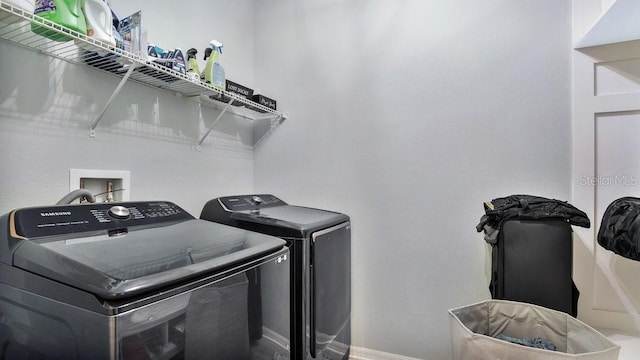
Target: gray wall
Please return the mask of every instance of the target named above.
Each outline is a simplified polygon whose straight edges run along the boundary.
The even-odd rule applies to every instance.
[[[482,201],[515,193],[527,193],[567,200],[570,196],[571,156],[570,40],[571,32],[570,2],[553,0],[411,1],[303,1],[255,1],[255,83],[277,98],[279,106],[291,116],[255,154],[255,190],[274,193],[292,203],[343,211],[353,219],[353,345],[423,359],[450,359],[447,309],[487,298],[486,246],[474,227],[483,213]]]

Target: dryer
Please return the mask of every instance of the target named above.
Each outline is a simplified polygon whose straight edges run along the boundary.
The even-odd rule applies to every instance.
[[[289,252],[283,239],[196,219],[175,204],[165,201],[35,207],[18,209],[0,217],[0,359],[7,359],[232,359],[289,359]]]
[[[350,320],[351,316],[351,225],[349,216],[341,213],[320,209],[290,205],[275,196],[267,194],[220,197],[207,201],[199,218],[279,237],[287,241],[291,257],[290,267],[291,291],[291,329],[292,359],[324,359],[339,360],[348,359],[351,340]]]

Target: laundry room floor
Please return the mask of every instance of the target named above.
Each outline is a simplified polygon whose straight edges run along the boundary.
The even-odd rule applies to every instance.
[[[596,329],[615,343],[621,346],[621,348],[618,360],[637,360],[640,356],[640,337],[632,335],[624,334],[619,331],[610,329],[604,329],[600,328]]]

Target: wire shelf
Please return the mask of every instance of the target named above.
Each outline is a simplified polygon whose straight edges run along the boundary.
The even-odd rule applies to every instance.
[[[158,62],[147,59],[92,38],[7,3],[0,1],[0,39],[77,65],[85,66],[120,77],[122,82],[132,81],[173,93],[188,100],[199,102],[203,106],[220,109],[234,115],[254,121],[267,118],[271,120],[272,127],[276,127],[287,118],[287,114],[272,109],[233,93],[225,91],[204,82],[195,80]],[[91,126],[92,136],[94,130],[102,115],[101,113]],[[32,25],[38,26],[40,35],[32,31]],[[50,38],[60,38],[67,41],[57,41]],[[243,106],[241,112],[237,106]],[[112,99],[108,99],[107,107]],[[228,104],[236,106],[230,108]],[[199,143],[203,143],[204,137]]]

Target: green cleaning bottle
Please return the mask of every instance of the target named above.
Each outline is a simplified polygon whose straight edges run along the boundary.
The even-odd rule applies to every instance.
[[[85,18],[82,11],[84,0],[36,0],[35,3],[34,15],[36,15],[60,25],[68,29],[76,31],[84,35],[88,32]],[[53,40],[62,42],[71,40],[72,38],[37,24],[39,20],[36,16],[35,22],[31,24],[31,30],[35,33]]]
[[[207,62],[200,78],[204,78],[205,82],[224,90],[225,86],[225,74],[224,69],[218,62],[219,55],[222,51],[223,44],[216,40],[212,40],[209,45],[205,50],[205,54],[204,58]]]
[[[187,56],[187,74],[193,81],[198,82],[200,79],[200,73],[199,67],[196,56],[198,51],[194,48],[191,48],[186,52]]]

